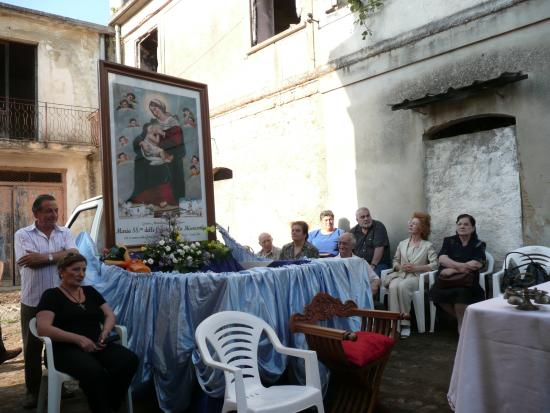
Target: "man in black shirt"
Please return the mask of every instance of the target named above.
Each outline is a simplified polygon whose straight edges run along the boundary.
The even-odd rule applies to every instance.
[[[355,237],[356,241],[356,245],[354,249],[354,254],[365,259],[379,276],[382,270],[391,268],[390,250],[389,241],[386,229],[383,223],[372,219],[369,209],[365,207],[361,207],[356,212],[357,225],[353,227],[350,231]]]

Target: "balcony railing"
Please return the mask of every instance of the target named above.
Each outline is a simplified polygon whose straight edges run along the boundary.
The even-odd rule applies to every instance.
[[[99,113],[97,108],[73,106],[46,102],[36,102],[0,97],[0,139],[24,141],[53,142],[57,143],[99,146]]]

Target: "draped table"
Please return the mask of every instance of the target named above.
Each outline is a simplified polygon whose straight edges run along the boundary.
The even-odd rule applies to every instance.
[[[93,253],[94,249],[86,236],[76,243],[88,260],[87,282],[95,286],[114,310],[118,323],[127,326],[130,347],[139,357],[141,362],[133,383],[134,387],[153,380],[161,409],[166,412],[179,412],[189,407],[193,386],[197,378],[207,394],[213,397],[222,397],[224,389],[223,375],[203,369],[195,346],[194,333],[199,323],[213,313],[226,310],[243,311],[260,317],[273,327],[284,345],[300,348],[307,346],[303,335],[289,333],[289,318],[293,313],[302,312],[305,305],[319,292],[326,292],[344,301],[350,299],[354,301],[362,308],[374,308],[366,264],[363,259],[323,259],[300,265],[291,265],[275,268],[262,267],[236,272],[212,273],[161,273],[143,274],[131,273],[117,267],[103,265]],[[285,370],[291,359],[274,352],[266,340],[261,340],[258,356],[261,376],[268,382],[275,382]],[[358,319],[345,319],[332,326],[358,331],[360,323]],[[303,377],[303,365],[291,362],[290,367],[297,378]]]
[[[550,305],[541,305],[539,311],[522,311],[509,304],[501,296],[468,306],[466,310],[454,364],[448,396],[449,405],[458,413],[489,413],[550,412]],[[550,281],[536,287],[541,290],[550,291]]]

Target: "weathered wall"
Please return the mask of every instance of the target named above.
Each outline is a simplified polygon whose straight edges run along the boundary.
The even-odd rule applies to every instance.
[[[437,246],[441,245],[443,238],[455,233],[455,219],[459,214],[468,213],[476,218],[478,236],[487,243],[487,251],[501,259],[507,252],[522,244],[522,224],[521,199],[515,131],[515,127],[506,127],[489,131],[429,141],[425,141],[425,186],[427,210],[431,215],[433,228],[431,239]]]
[[[0,8],[0,39],[37,45],[37,75],[38,81],[37,96],[38,100],[69,105],[97,107],[98,103],[97,84],[97,62],[99,58],[99,36],[98,32],[41,16],[13,11]]]
[[[37,170],[44,171],[53,170],[57,171],[61,170],[65,172],[66,186],[66,195],[67,215],[82,201],[101,193],[101,165],[96,155],[91,154],[89,150],[78,147],[64,147],[52,145],[46,158],[43,145],[38,143],[31,143],[24,146],[20,145],[20,149],[0,150],[0,164],[4,169],[23,170]]]
[[[314,225],[318,225],[318,213],[326,207],[327,192],[324,183],[326,173],[326,156],[322,128],[324,120],[320,117],[318,95],[314,94],[317,84],[311,84],[300,89],[241,109],[226,115],[212,119],[213,155],[214,165],[221,165],[233,169],[233,180],[215,182],[216,219],[221,225],[229,227],[231,234],[240,242],[259,250],[257,238],[260,232],[267,231],[273,235],[275,245],[280,246],[290,241],[290,221],[305,220]]]
[[[550,80],[546,74],[550,55],[550,45],[546,40],[550,35],[550,26],[541,16],[550,16],[550,2],[521,2],[515,7],[449,28],[420,40],[375,55],[368,59],[357,63],[321,79],[321,89],[324,93],[325,108],[334,100],[341,101],[343,83],[346,96],[349,101],[348,116],[326,118],[335,123],[331,128],[354,129],[357,195],[351,194],[348,198],[350,205],[356,196],[359,204],[370,206],[374,216],[387,223],[392,245],[406,237],[406,222],[412,211],[425,209],[422,135],[430,128],[458,119],[481,114],[504,114],[514,116],[516,121],[523,221],[523,243],[550,245],[550,211],[547,206],[550,195],[549,182],[550,169],[546,154],[550,152],[550,141],[547,135],[550,125],[550,119],[544,114],[550,102]],[[521,71],[528,73],[530,79],[500,88],[496,92],[484,92],[472,98],[440,103],[414,111],[390,111],[388,104],[443,91],[450,87],[457,87],[498,76],[504,71]],[[345,181],[348,175],[332,176],[333,181]],[[490,32],[497,29],[506,33],[492,37]],[[333,199],[330,192],[329,205]]]
[[[387,0],[384,8],[369,20],[375,36],[363,42],[347,8],[326,15],[323,1],[304,2],[303,21],[309,10],[319,22],[308,23],[292,34],[259,50],[250,48],[249,3],[233,0],[220,3],[201,2],[191,15],[189,1],[173,1],[158,13],[153,13],[165,2],[154,0],[122,27],[126,65],[135,65],[135,41],[154,27],[159,29],[160,72],[208,83],[211,104],[214,165],[234,168],[234,180],[215,183],[218,221],[233,228],[237,239],[253,245],[258,231],[272,230],[279,245],[288,240],[288,220],[303,217],[316,227],[319,209],[332,208],[339,219],[344,218],[355,224],[354,211],[360,205],[370,206],[373,216],[387,224],[393,246],[406,236],[407,221],[412,211],[426,209],[423,134],[430,128],[459,118],[487,113],[504,114],[515,116],[522,200],[524,243],[550,244],[548,191],[550,141],[544,131],[549,131],[550,79],[547,75],[550,31],[550,2],[543,0],[470,0],[458,2]],[[442,103],[417,111],[390,111],[389,104],[494,77],[505,71],[527,71],[530,79],[461,101]]]

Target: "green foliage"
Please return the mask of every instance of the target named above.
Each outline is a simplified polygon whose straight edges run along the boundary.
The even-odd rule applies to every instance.
[[[347,0],[350,7],[351,12],[357,14],[357,20],[354,22],[359,25],[364,26],[365,29],[362,33],[362,39],[365,40],[367,36],[372,35],[372,31],[370,29],[366,24],[367,18],[373,14],[379,9],[383,6],[384,0]]]

